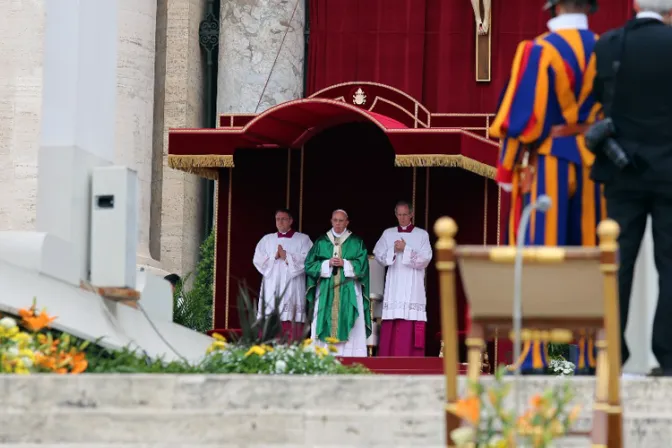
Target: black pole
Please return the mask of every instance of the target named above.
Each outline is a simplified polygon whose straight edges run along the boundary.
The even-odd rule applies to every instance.
[[[205,56],[204,77],[205,90],[203,100],[205,128],[216,128],[217,122],[216,104],[217,92],[218,53],[219,35],[219,1],[213,0],[208,0],[205,17],[199,26],[199,42]],[[202,182],[204,207],[204,230],[203,237],[204,241],[210,234],[214,225],[214,192],[215,182],[204,178]]]

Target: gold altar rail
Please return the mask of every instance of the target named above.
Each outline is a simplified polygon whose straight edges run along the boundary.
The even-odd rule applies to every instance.
[[[523,338],[566,341],[572,337],[571,331],[597,330],[597,348],[596,391],[593,410],[592,447],[622,448],[622,415],[620,395],[620,327],[617,277],[618,225],[613,221],[607,220],[600,223],[597,230],[600,241],[599,248],[563,247],[526,247],[521,250],[525,269],[522,284]],[[469,305],[471,328],[467,338],[468,360],[468,377],[471,382],[480,382],[480,360],[485,341],[499,330],[510,330],[512,326],[514,264],[517,248],[486,246],[457,246],[455,238],[458,228],[452,219],[444,217],[436,222],[434,229],[438,239],[435,247],[440,284],[442,331],[444,346],[444,366],[446,385],[446,446],[454,447],[449,433],[463,424],[452,412],[458,399],[457,390],[457,333],[456,269],[459,264],[464,289]]]

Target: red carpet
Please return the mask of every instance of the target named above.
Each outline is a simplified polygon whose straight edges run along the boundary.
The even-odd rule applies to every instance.
[[[344,365],[360,364],[366,367],[375,373],[380,374],[419,375],[441,375],[444,373],[443,368],[443,358],[435,357],[369,357],[367,358],[339,358]],[[467,368],[466,364],[459,364],[458,371],[461,374],[466,374]]]

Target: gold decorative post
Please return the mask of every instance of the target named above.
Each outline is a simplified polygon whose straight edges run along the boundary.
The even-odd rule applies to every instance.
[[[620,376],[621,364],[620,341],[621,335],[618,290],[618,267],[617,256],[618,246],[617,239],[620,232],[618,224],[612,220],[605,220],[600,223],[597,230],[600,241],[599,247],[601,254],[601,269],[603,276],[603,289],[605,313],[604,317],[605,325],[604,334],[606,334],[606,363],[604,354],[598,362],[597,383],[597,391],[602,393],[606,389],[607,393],[606,405],[598,402],[604,397],[596,396],[595,417],[599,419],[606,419],[606,440],[598,440],[602,434],[594,434],[593,444],[602,444],[611,448],[621,448],[623,439],[622,416],[620,397]],[[598,349],[603,352],[603,338],[599,337],[598,342]],[[606,388],[601,384],[606,380],[607,384]],[[606,368],[609,373],[600,371]]]
[[[451,431],[460,426],[460,419],[451,412],[458,400],[457,389],[458,362],[457,315],[455,269],[455,238],[458,228],[454,220],[443,216],[435,223],[434,230],[439,239],[436,244],[437,260],[436,265],[440,281],[440,297],[442,338],[444,348],[443,359],[446,384],[446,446],[453,447],[450,435]]]

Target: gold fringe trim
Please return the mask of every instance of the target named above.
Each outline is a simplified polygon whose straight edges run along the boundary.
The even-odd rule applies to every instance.
[[[461,155],[396,155],[395,160],[395,166],[400,167],[454,167],[461,168],[487,178],[494,179],[496,171],[495,167],[483,163]]]
[[[234,168],[233,155],[192,155],[186,156],[168,155],[168,166],[172,168],[194,174],[208,179],[215,180],[219,179],[218,172],[219,168]]]

